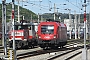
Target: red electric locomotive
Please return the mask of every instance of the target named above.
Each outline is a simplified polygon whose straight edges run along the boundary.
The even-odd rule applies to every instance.
[[[47,21],[45,22],[41,22],[38,26],[38,33],[37,31],[38,37],[38,43],[41,48],[47,48],[50,47],[48,48],[60,47],[64,47],[62,46],[66,45],[67,41],[67,28],[65,24],[59,22],[51,21]]]
[[[15,23],[15,27],[14,25],[15,29],[14,31],[15,35],[15,39],[14,37],[16,46],[16,48],[26,47],[24,46],[30,47],[28,46],[32,47],[36,45],[37,45],[37,41],[36,38],[37,40],[36,36],[35,27],[33,24],[34,23],[29,23],[22,21],[20,22],[22,23]],[[9,47],[13,47],[13,31],[12,29],[9,33]]]

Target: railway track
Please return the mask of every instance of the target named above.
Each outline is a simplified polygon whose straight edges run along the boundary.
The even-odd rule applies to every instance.
[[[76,56],[79,54],[82,53],[82,48],[83,48],[83,45],[82,42],[83,42],[83,40],[78,41],[78,40],[74,41],[74,42],[73,41],[70,41],[70,45],[68,45],[69,46],[69,48],[67,47],[67,45],[64,48],[61,48],[61,49],[56,49],[56,50],[41,50],[41,51],[37,51],[34,54],[32,53],[28,55],[27,57],[25,56],[24,57],[22,56],[22,58],[17,58],[21,60],[23,60],[23,59],[28,59],[29,58],[30,59],[30,56],[32,58],[31,60],[33,59],[36,59],[32,57],[35,57],[38,58],[38,60],[44,60],[43,58],[40,58],[40,59],[38,57],[43,56],[43,55],[47,55],[47,57],[44,56],[44,57],[46,60],[52,60],[53,59],[54,60],[54,59],[57,60],[56,58],[61,57],[62,58],[62,57],[65,57],[66,54],[67,58],[65,58],[67,60],[71,59],[72,58]],[[88,48],[90,45],[87,45]],[[79,42],[76,44],[76,42]],[[77,45],[77,46],[74,46],[74,45]],[[54,54],[52,55],[52,53]],[[68,54],[70,54],[69,56]],[[63,56],[61,57],[61,56]],[[73,42],[73,43],[72,43]],[[75,42],[75,43],[74,42]],[[72,43],[72,44],[71,43]],[[72,45],[72,46],[71,46]],[[70,46],[71,46],[71,47]],[[71,54],[70,54],[71,53]],[[60,59],[59,60],[60,60]]]
[[[22,56],[22,57],[19,57],[17,59],[24,59],[24,58],[28,58],[28,57],[40,56],[41,55],[42,56],[42,55],[49,54],[48,56],[50,56],[49,58],[48,57],[46,58],[47,60],[51,60],[56,57],[51,57],[52,55],[50,55],[51,53],[57,52],[57,54],[55,53],[54,56],[58,57],[58,56],[64,56],[66,54],[70,53],[70,52],[73,52],[77,50],[78,51],[77,54],[75,54],[70,57],[70,56],[67,59],[70,59],[72,56],[75,56],[81,53],[81,51],[78,51],[79,49],[81,50],[83,46],[80,45],[80,46],[77,47],[74,47],[74,45],[72,44],[73,46],[72,47],[70,47],[71,45],[68,45],[69,46],[69,48],[66,46],[64,48],[61,48],[61,49],[56,49],[56,50],[39,50],[32,53],[28,53]],[[61,53],[60,55],[57,55],[58,54],[58,52],[60,52],[63,51],[64,53]],[[41,58],[41,60],[44,58]],[[51,58],[50,58],[51,57]]]
[[[31,60],[33,59],[33,57],[36,57],[37,56],[38,57],[38,56],[44,56],[44,55],[47,55],[47,57],[44,57],[46,60],[52,60],[52,59],[54,60],[54,59],[56,60],[56,59],[58,59],[58,57],[61,58],[61,57],[65,57],[66,54],[68,57],[66,58],[66,60],[73,58],[75,56],[83,52],[81,51],[83,47],[82,43],[81,43],[82,41],[80,42],[80,41],[78,42],[78,40],[77,41],[78,43],[76,44],[74,42],[76,42],[75,40],[74,42],[73,41],[69,43],[70,45],[68,45],[68,47],[67,47],[67,45],[66,46],[64,46],[64,48],[61,48],[61,49],[51,49],[50,50],[48,49],[48,50],[44,50],[40,48],[34,48],[34,49],[20,49],[20,50],[18,50],[16,52],[17,53],[17,58],[18,60],[24,60],[24,59],[28,59],[28,58],[30,59],[30,58],[32,58]],[[43,60],[43,58],[41,58],[37,60]],[[77,53],[76,54],[73,53],[74,52],[76,51]],[[70,54],[71,56],[68,55],[67,54],[72,53]],[[70,47],[71,46],[71,43],[72,43],[72,47]],[[77,47],[74,46],[74,45],[77,45]],[[55,53],[52,55],[52,53]],[[78,51],[78,50],[80,50]],[[72,54],[74,54],[72,55]],[[73,43],[72,42],[73,42]],[[82,46],[81,46],[82,45]],[[69,48],[68,47],[69,47]],[[60,59],[59,60],[60,60]]]
[[[82,51],[83,47],[81,46],[79,47],[78,47],[74,49],[67,51],[63,53],[62,51],[62,53],[58,53],[57,55],[52,56],[46,59],[49,60],[69,60],[82,53]],[[90,45],[87,45],[87,49],[90,49]]]
[[[21,59],[31,57],[41,55],[49,53],[47,54],[49,54],[53,52],[58,52],[58,51],[63,49],[54,50],[52,49],[48,50],[50,49],[44,50],[41,48],[36,48],[39,50],[36,50],[32,52],[32,50],[30,53],[30,51],[27,53],[22,53],[18,55],[17,54],[17,59]]]
[[[4,47],[2,46],[0,46],[0,53],[4,53]]]
[[[68,50],[68,51],[60,53],[59,52],[55,55],[48,58],[46,59],[49,60],[60,60],[58,59],[64,60],[68,60],[73,57],[76,56],[76,55],[81,53],[81,48],[77,48],[77,49]]]
[[[29,56],[29,58],[20,59],[20,60],[29,59],[34,60],[32,59],[37,60],[69,60],[76,56],[77,56],[77,55],[82,53],[82,48],[84,47],[80,47],[76,48],[68,48],[58,49],[58,51],[46,52],[48,53],[42,54],[31,56]],[[65,50],[64,51],[64,49],[65,49]],[[66,58],[65,59],[65,57],[66,57]]]
[[[48,55],[46,57],[44,56],[44,57],[46,60],[51,60],[56,58],[59,57],[74,51],[76,51],[76,48],[74,49],[74,48],[62,48],[62,49],[56,49],[56,50],[40,50],[35,52],[32,52],[32,53],[28,53],[24,55],[19,57],[19,56],[17,56],[18,58],[16,58],[21,60],[32,57],[32,58],[34,57],[37,56],[37,59],[40,56],[42,57],[43,55]],[[40,60],[43,60],[43,58],[40,58]],[[51,54],[54,53],[54,55]],[[78,50],[78,49],[77,50]],[[59,54],[60,53],[60,54]],[[39,60],[39,59],[38,60]]]

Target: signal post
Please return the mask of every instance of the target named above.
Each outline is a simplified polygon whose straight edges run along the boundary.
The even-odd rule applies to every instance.
[[[13,52],[14,54],[13,59],[16,60],[17,60],[16,55],[15,42],[15,36],[14,29],[15,31],[14,26],[15,24],[14,19],[15,18],[14,15],[15,17],[14,13],[15,8],[14,7],[14,0],[12,0],[12,21],[13,33]]]
[[[84,11],[84,48],[82,52],[82,58],[83,60],[87,60],[87,54],[86,41],[86,0],[84,0],[84,5],[83,3]]]

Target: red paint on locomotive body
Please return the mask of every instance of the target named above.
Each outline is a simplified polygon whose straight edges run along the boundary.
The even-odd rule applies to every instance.
[[[43,48],[48,47],[52,47],[52,45],[57,46],[64,46],[67,42],[67,28],[65,24],[57,22],[41,22],[38,26],[38,34],[37,32],[38,36],[38,44]]]
[[[14,35],[16,41],[17,40],[24,40],[25,38],[27,39],[28,39],[28,35],[27,33],[27,38],[26,37],[25,35],[26,35],[24,32],[26,31],[24,30],[14,30],[15,37]],[[9,41],[12,40],[13,40],[13,30],[10,31],[10,36]]]

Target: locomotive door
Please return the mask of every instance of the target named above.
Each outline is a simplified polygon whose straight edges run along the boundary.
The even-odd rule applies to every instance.
[[[61,38],[62,33],[61,28],[60,26],[58,30],[59,32],[58,31],[59,37],[60,41],[62,37]]]
[[[34,25],[31,25],[27,28],[29,28],[29,34],[30,38],[34,37],[35,35],[35,30]]]

